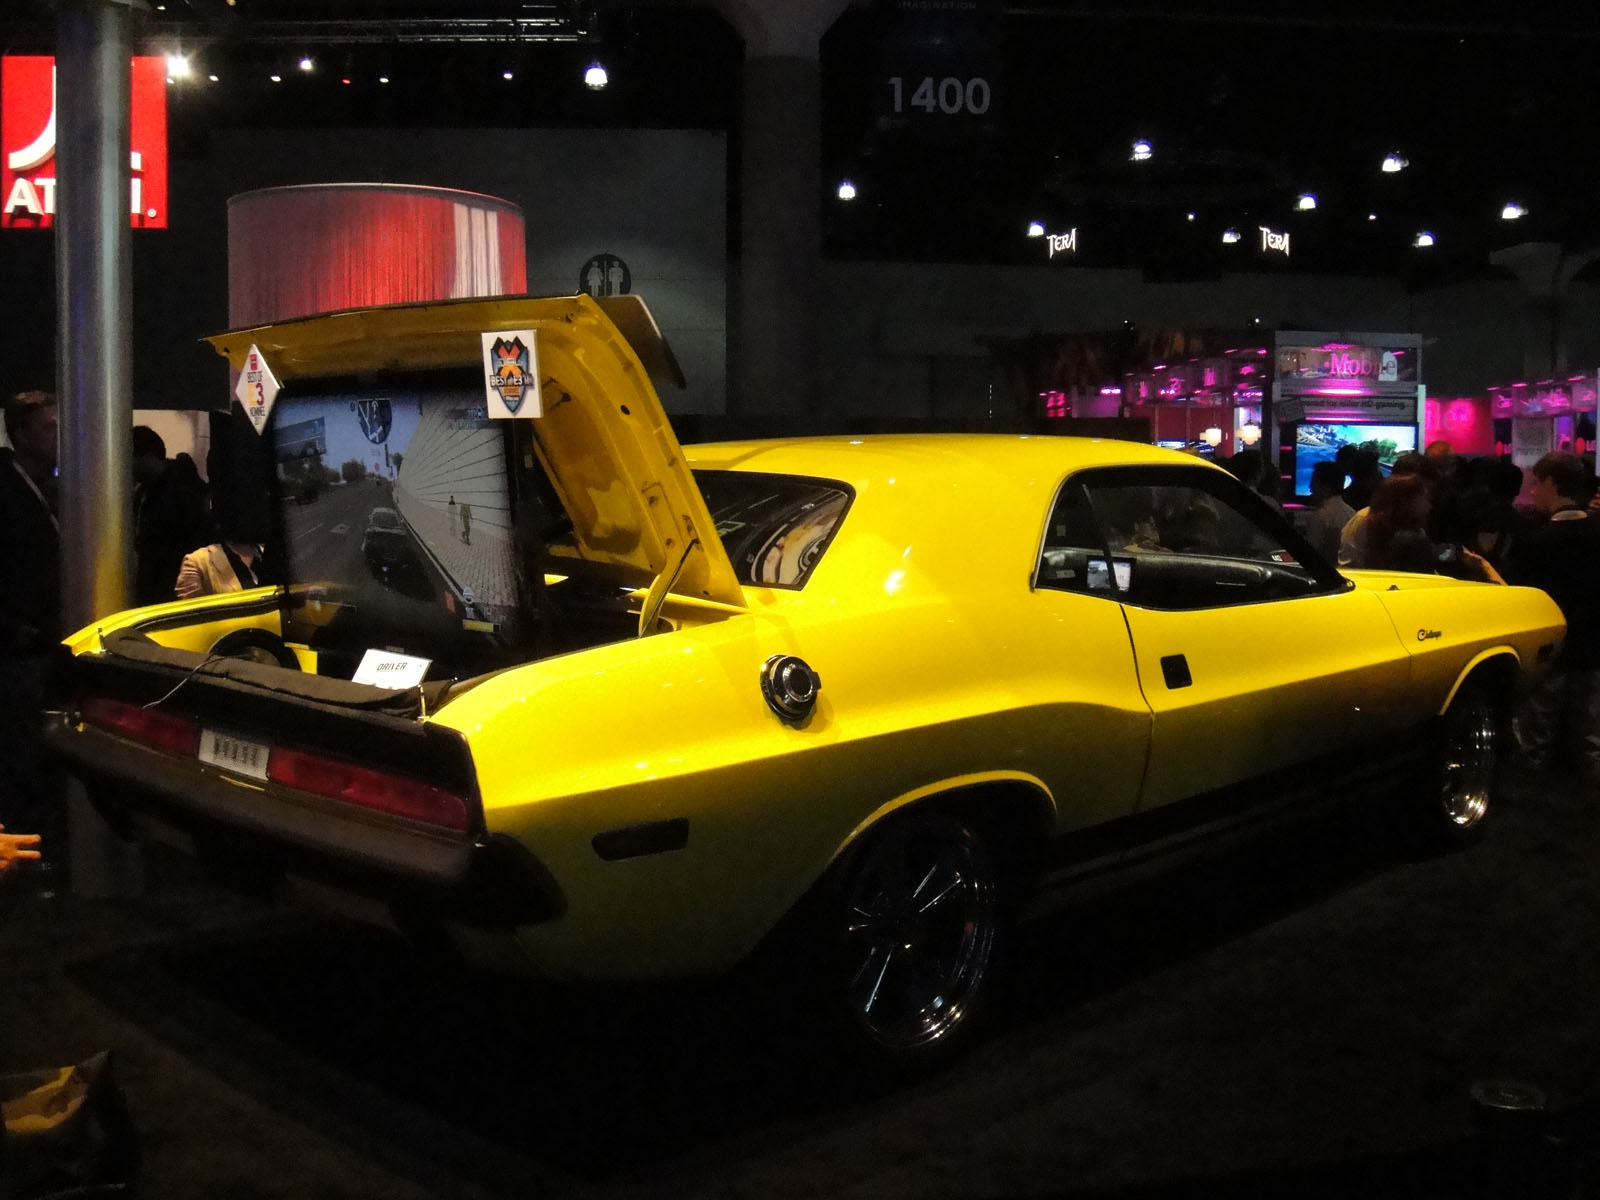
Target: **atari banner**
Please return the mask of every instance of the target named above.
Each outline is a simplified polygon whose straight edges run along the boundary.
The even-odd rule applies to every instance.
[[[0,228],[51,228],[56,210],[56,154],[57,105],[54,58],[46,56],[6,56],[0,60],[0,216]],[[131,59],[130,220],[134,228],[165,228],[167,224],[167,161],[165,63],[159,56],[142,56]]]

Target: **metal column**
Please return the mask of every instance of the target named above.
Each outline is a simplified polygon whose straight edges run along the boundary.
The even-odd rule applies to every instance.
[[[137,0],[59,0],[57,34],[57,384],[59,395],[63,627],[72,631],[127,605],[127,554],[131,543],[131,274],[130,189],[131,23]],[[74,891],[89,897],[136,892],[142,883],[138,853],[112,833],[74,784],[68,792],[69,857]]]

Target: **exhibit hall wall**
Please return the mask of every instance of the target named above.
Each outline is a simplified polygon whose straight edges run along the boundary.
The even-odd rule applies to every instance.
[[[526,224],[528,288],[536,294],[570,294],[588,285],[628,289],[646,298],[682,364],[690,386],[661,396],[669,414],[715,416],[729,411],[730,281],[738,279],[728,240],[728,138],[721,132],[694,130],[219,130],[201,152],[173,158],[169,229],[134,233],[134,405],[145,408],[205,408],[228,403],[226,368],[199,339],[227,326],[227,198],[251,189],[309,183],[370,181],[465,189],[503,198],[521,208]],[[1423,336],[1431,394],[1482,395],[1491,383],[1522,378],[1526,296],[1510,275],[1409,293],[1397,279],[1264,273],[1185,282],[1149,282],[1140,271],[1091,269],[1055,264],[1004,267],[824,260],[819,277],[817,423],[830,430],[873,421],[975,422],[1010,400],[997,395],[984,337],[1102,331],[1133,321],[1141,330],[1246,327],[1258,316],[1269,327],[1417,332]],[[47,232],[0,230],[0,387],[51,386],[55,348],[53,235]],[[1561,340],[1573,368],[1600,362],[1600,287],[1575,283],[1562,301]],[[732,422],[682,420],[686,435],[717,435]]]

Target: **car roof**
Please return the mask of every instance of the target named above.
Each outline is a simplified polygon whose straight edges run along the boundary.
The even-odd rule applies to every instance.
[[[828,436],[685,445],[685,457],[696,469],[723,469],[811,475],[837,479],[856,487],[893,478],[897,472],[924,472],[947,481],[960,477],[1054,484],[1069,473],[1088,467],[1118,465],[1177,465],[1215,467],[1192,455],[1137,442],[1113,439],[1019,434],[883,434]]]

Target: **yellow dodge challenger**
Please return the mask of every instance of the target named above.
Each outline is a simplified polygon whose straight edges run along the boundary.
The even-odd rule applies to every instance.
[[[987,435],[824,437],[681,447],[654,390],[677,367],[642,302],[580,297],[457,301],[353,310],[229,333],[211,339],[271,413],[261,435],[262,486],[276,496],[284,585],[110,614],[68,639],[47,736],[117,826],[176,842],[233,873],[322,898],[454,946],[471,960],[566,979],[617,980],[721,972],[780,939],[804,952],[802,977],[862,1055],[916,1064],[962,1041],[994,984],[996,958],[1013,920],[1046,907],[1089,877],[1188,851],[1376,780],[1409,780],[1394,793],[1415,827],[1446,843],[1474,836],[1490,812],[1511,697],[1564,636],[1560,611],[1542,592],[1413,574],[1337,571],[1230,474],[1191,457],[1125,441]]]

